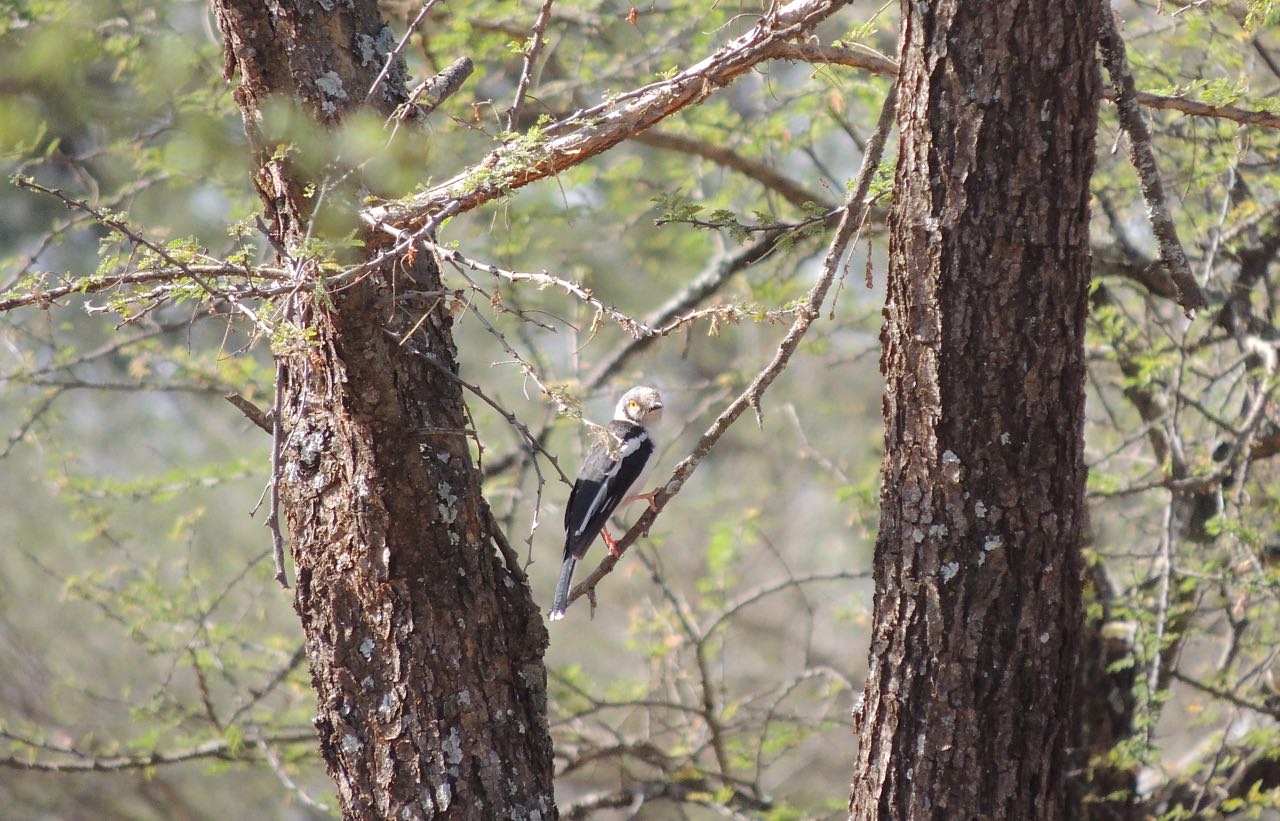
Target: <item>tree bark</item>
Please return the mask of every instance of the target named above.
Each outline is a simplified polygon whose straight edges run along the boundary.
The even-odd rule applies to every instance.
[[[280,495],[296,568],[296,608],[304,630],[317,703],[319,745],[348,819],[471,818],[554,819],[552,748],[546,721],[545,629],[517,559],[488,510],[466,436],[470,426],[460,387],[448,308],[437,263],[425,252],[403,258],[327,295],[301,288],[283,307],[283,315],[310,335],[277,347],[281,422]],[[313,214],[302,164],[282,155],[262,133],[268,97],[292,102],[322,126],[333,126],[362,102],[394,43],[372,0],[343,2],[214,0],[227,48],[229,74],[240,71],[236,99],[242,109],[273,239],[290,256],[305,240]],[[405,98],[403,70],[392,70],[370,105],[383,116]],[[356,224],[354,195],[339,187],[329,196],[350,199],[351,227]],[[361,253],[372,259],[383,240],[371,235]],[[309,274],[302,264],[297,277],[304,286]]]
[[[849,812],[854,819],[1053,819],[1063,817],[1066,752],[1071,739],[1073,674],[1081,623],[1080,537],[1083,499],[1084,333],[1089,275],[1089,190],[1100,87],[1095,57],[1100,4],[1003,4],[961,0],[947,4],[903,3],[899,105],[900,150],[890,222],[890,269],[883,333],[885,452],[882,468],[881,521],[874,562],[876,589],[868,678],[855,718],[861,723]]]

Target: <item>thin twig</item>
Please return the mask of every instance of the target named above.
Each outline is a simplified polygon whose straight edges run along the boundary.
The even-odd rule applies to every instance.
[[[599,313],[607,316],[615,321],[634,337],[653,332],[652,328],[635,320],[613,307],[597,299],[591,290],[574,281],[554,276],[545,271],[539,273],[519,272],[500,268],[491,264],[475,260],[454,249],[445,247],[424,238],[419,243],[434,252],[440,261],[457,264],[513,282],[530,282],[542,287],[554,286],[560,288],[591,306]]]
[[[282,423],[283,387],[285,368],[283,359],[277,359],[275,377],[273,409],[271,413],[272,450],[271,455],[270,500],[269,515],[264,525],[270,530],[272,541],[272,553],[275,570],[274,578],[283,588],[288,589],[288,585],[284,559],[284,542],[280,522],[280,499],[279,486],[282,469],[283,424]]]
[[[9,436],[4,450],[0,452],[0,460],[7,458],[17,444],[24,440],[27,434],[43,415],[47,413],[59,396],[70,388],[65,386],[54,386],[51,390],[41,399],[27,416],[23,423]]]
[[[1178,500],[1172,495],[1166,505],[1157,558],[1160,569],[1158,579],[1157,602],[1154,637],[1150,663],[1147,673],[1147,705],[1154,715],[1162,701],[1158,695],[1161,684],[1161,670],[1166,659],[1163,646],[1169,615],[1171,581],[1175,571],[1173,559],[1174,519],[1174,508]],[[1147,744],[1152,744],[1152,735],[1156,721],[1147,722],[1145,730]]]
[[[700,634],[694,623],[695,617],[684,602],[680,601],[669,587],[662,580],[656,566],[640,550],[639,559],[646,568],[671,606],[676,617],[692,648],[700,682],[701,700],[701,715],[708,732],[711,745],[721,777],[728,778],[731,774],[728,754],[724,740],[724,731],[719,717],[720,709],[718,705],[706,647],[706,634]]]
[[[392,51],[388,53],[383,66],[381,70],[370,87],[364,99],[363,103],[367,105],[372,99],[378,89],[403,51],[411,37],[429,12],[440,0],[428,0],[423,6],[402,37]]]
[[[72,758],[58,761],[26,760],[17,756],[0,756],[0,767],[21,770],[51,772],[108,772],[137,769],[145,769],[203,759],[216,758],[232,761],[249,759],[242,748],[242,740],[255,744],[260,740],[273,744],[315,744],[317,735],[313,727],[263,735],[252,734],[246,739],[217,738],[186,749],[164,752],[159,751],[138,755],[98,755],[69,748],[60,752]],[[42,747],[38,743],[21,738],[5,731],[0,731],[1,736],[33,749]]]
[[[721,144],[659,129],[650,129],[635,136],[635,142],[653,147],[708,159],[722,166],[739,172],[775,192],[799,209],[809,203],[815,203],[825,208],[828,204],[827,198],[817,192],[808,189],[765,163],[745,156]]]
[[[518,417],[484,393],[480,387],[465,380],[456,374],[448,367],[433,356],[409,343],[406,348],[420,356],[435,367],[437,371],[478,397],[502,416],[511,426],[517,430],[529,445],[530,452],[536,451],[544,456],[554,468],[559,477],[564,484],[571,486],[572,482],[561,468],[557,457],[549,452]],[[388,330],[383,331],[399,344],[404,344],[408,339]]]
[[[245,714],[279,686],[300,664],[306,656],[306,643],[299,644],[284,665],[273,674],[261,688],[255,689],[249,688],[247,692],[249,698],[245,699],[235,710],[227,721],[228,725],[233,725]]]
[[[0,293],[11,291],[21,281],[57,238],[84,222],[91,219],[90,215],[80,212],[62,220],[58,221],[40,237],[31,251],[26,253],[24,262],[13,265],[14,275],[8,282],[0,285]],[[116,192],[112,198],[100,204],[107,210],[115,210],[141,193],[155,185],[169,180],[172,175],[168,173],[159,173],[154,175],[140,179]]]
[[[527,50],[524,50],[522,71],[512,104],[507,111],[507,132],[514,132],[523,106],[538,55],[542,48],[544,35],[548,24],[554,0],[544,0],[531,31],[531,42]]]
[[[327,813],[332,809],[325,803],[317,800],[295,782],[285,769],[282,760],[269,743],[260,736],[255,741],[256,746],[268,765],[282,785],[296,795],[304,805]]]

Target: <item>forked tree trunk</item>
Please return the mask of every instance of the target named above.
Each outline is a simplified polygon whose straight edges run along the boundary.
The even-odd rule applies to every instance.
[[[1062,817],[1067,746],[1073,721],[1072,682],[1081,620],[1079,543],[1083,500],[1084,328],[1089,270],[1089,192],[1100,85],[1095,56],[1099,3],[1000,3],[962,0],[950,3],[903,2],[899,103],[900,151],[890,223],[890,272],[882,338],[886,434],[880,528],[874,563],[876,590],[868,678],[858,712],[859,738],[850,809],[856,819],[1053,819]]]
[[[458,381],[450,321],[438,269],[428,254],[420,253],[377,269],[351,286],[315,295],[304,289],[286,305],[286,317],[314,335],[284,346],[281,415],[283,430],[281,496],[296,568],[296,608],[304,628],[314,687],[320,747],[348,819],[477,818],[554,819],[552,751],[546,720],[545,629],[517,561],[489,512],[465,436],[470,426]],[[307,111],[318,127],[331,126],[360,104],[385,60],[389,37],[373,0],[341,2],[214,0],[231,67],[241,74],[236,94],[255,153],[255,177],[275,239],[285,249],[297,249],[307,231],[313,197],[294,163],[263,136],[260,124],[270,97]],[[382,117],[406,97],[402,75],[392,71],[372,105]],[[363,255],[377,254],[379,238],[369,237]]]

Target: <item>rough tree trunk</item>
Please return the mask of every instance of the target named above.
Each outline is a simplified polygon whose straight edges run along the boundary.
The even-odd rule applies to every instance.
[[[891,219],[890,273],[882,339],[886,429],[881,522],[874,564],[876,592],[868,678],[858,714],[860,740],[850,806],[853,819],[1053,819],[1062,817],[1067,747],[1071,738],[1073,672],[1081,622],[1079,545],[1083,496],[1084,328],[1089,270],[1089,196],[1100,82],[1095,60],[1099,4],[957,2],[903,4],[899,121],[901,145]]]
[[[552,749],[546,723],[545,629],[516,559],[488,511],[464,432],[470,428],[458,381],[449,312],[440,298],[440,270],[424,252],[323,296],[302,292],[286,305],[286,318],[315,332],[311,342],[283,353],[281,496],[296,568],[296,608],[304,628],[314,687],[320,747],[348,818],[554,818]],[[332,126],[363,100],[393,43],[372,0],[344,2],[214,0],[231,70],[239,70],[237,96],[255,154],[255,176],[276,241],[285,249],[297,248],[309,225],[308,180],[262,136],[264,107],[273,95],[300,107],[320,126]],[[405,97],[403,72],[392,71],[372,106],[383,117]],[[368,237],[364,255],[377,254],[379,237]]]

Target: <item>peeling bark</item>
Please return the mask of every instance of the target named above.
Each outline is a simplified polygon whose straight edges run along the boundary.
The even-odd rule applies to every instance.
[[[1081,617],[1080,533],[1083,515],[1084,324],[1089,276],[1089,187],[1101,84],[1095,61],[1099,5],[992,4],[963,0],[947,4],[903,3],[899,118],[900,150],[891,220],[890,273],[882,336],[886,434],[880,526],[874,563],[876,593],[868,678],[858,714],[860,742],[850,806],[853,819],[1053,819],[1063,817],[1064,778],[1073,720],[1072,689]]]

